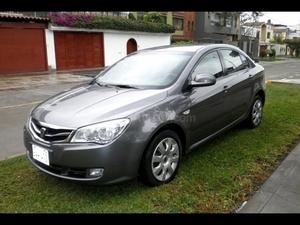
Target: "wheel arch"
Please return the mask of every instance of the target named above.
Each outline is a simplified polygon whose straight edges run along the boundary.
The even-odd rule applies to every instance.
[[[186,133],[181,125],[173,121],[172,122],[168,122],[163,124],[154,130],[149,138],[145,147],[143,151],[142,157],[141,159],[139,168],[141,167],[142,161],[146,152],[146,151],[154,137],[161,132],[165,130],[171,130],[175,132],[179,137],[182,145],[182,154],[185,154],[187,145],[187,137]]]

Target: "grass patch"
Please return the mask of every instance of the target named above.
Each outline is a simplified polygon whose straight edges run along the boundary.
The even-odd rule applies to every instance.
[[[267,97],[264,113],[264,118],[260,127],[252,130],[239,126],[208,143],[184,157],[179,173],[176,179],[168,185],[152,188],[147,187],[136,181],[127,182],[119,185],[99,187],[81,185],[54,178],[38,171],[22,156],[0,162],[0,212],[143,212],[230,212],[237,208],[245,200],[263,183],[283,158],[290,151],[293,144],[300,139],[300,86],[280,84],[268,84]]]

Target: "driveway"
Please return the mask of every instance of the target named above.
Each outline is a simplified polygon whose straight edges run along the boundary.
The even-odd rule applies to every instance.
[[[4,90],[0,90],[0,144],[1,148],[0,153],[0,160],[6,159],[13,156],[25,153],[25,149],[23,145],[23,133],[22,133],[24,124],[32,108],[42,101],[64,90],[72,87],[91,79],[92,78],[71,76],[70,77],[71,83],[63,76],[68,76],[70,75],[57,75],[61,78],[55,81],[55,77],[50,75],[41,75],[46,77],[38,78],[42,81],[38,82],[37,76],[34,76],[35,81],[30,82],[34,86],[32,87],[28,86],[29,83],[23,81],[31,78],[25,76],[24,80],[19,82],[14,78],[16,82],[11,84],[12,90],[6,90],[10,87],[4,85],[4,78],[0,78],[0,87],[6,88]],[[16,89],[17,87],[22,89]]]

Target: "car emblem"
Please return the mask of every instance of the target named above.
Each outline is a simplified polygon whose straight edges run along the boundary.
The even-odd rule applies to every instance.
[[[43,138],[44,138],[46,130],[46,128],[42,127],[40,130],[40,137]]]

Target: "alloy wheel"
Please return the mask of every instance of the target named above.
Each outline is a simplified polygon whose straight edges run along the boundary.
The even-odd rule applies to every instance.
[[[154,151],[152,157],[151,165],[152,167],[152,172],[155,178],[160,181],[165,181],[169,179],[172,176],[176,169],[178,165],[179,159],[179,148],[178,144],[174,138],[168,137],[159,142]]]

